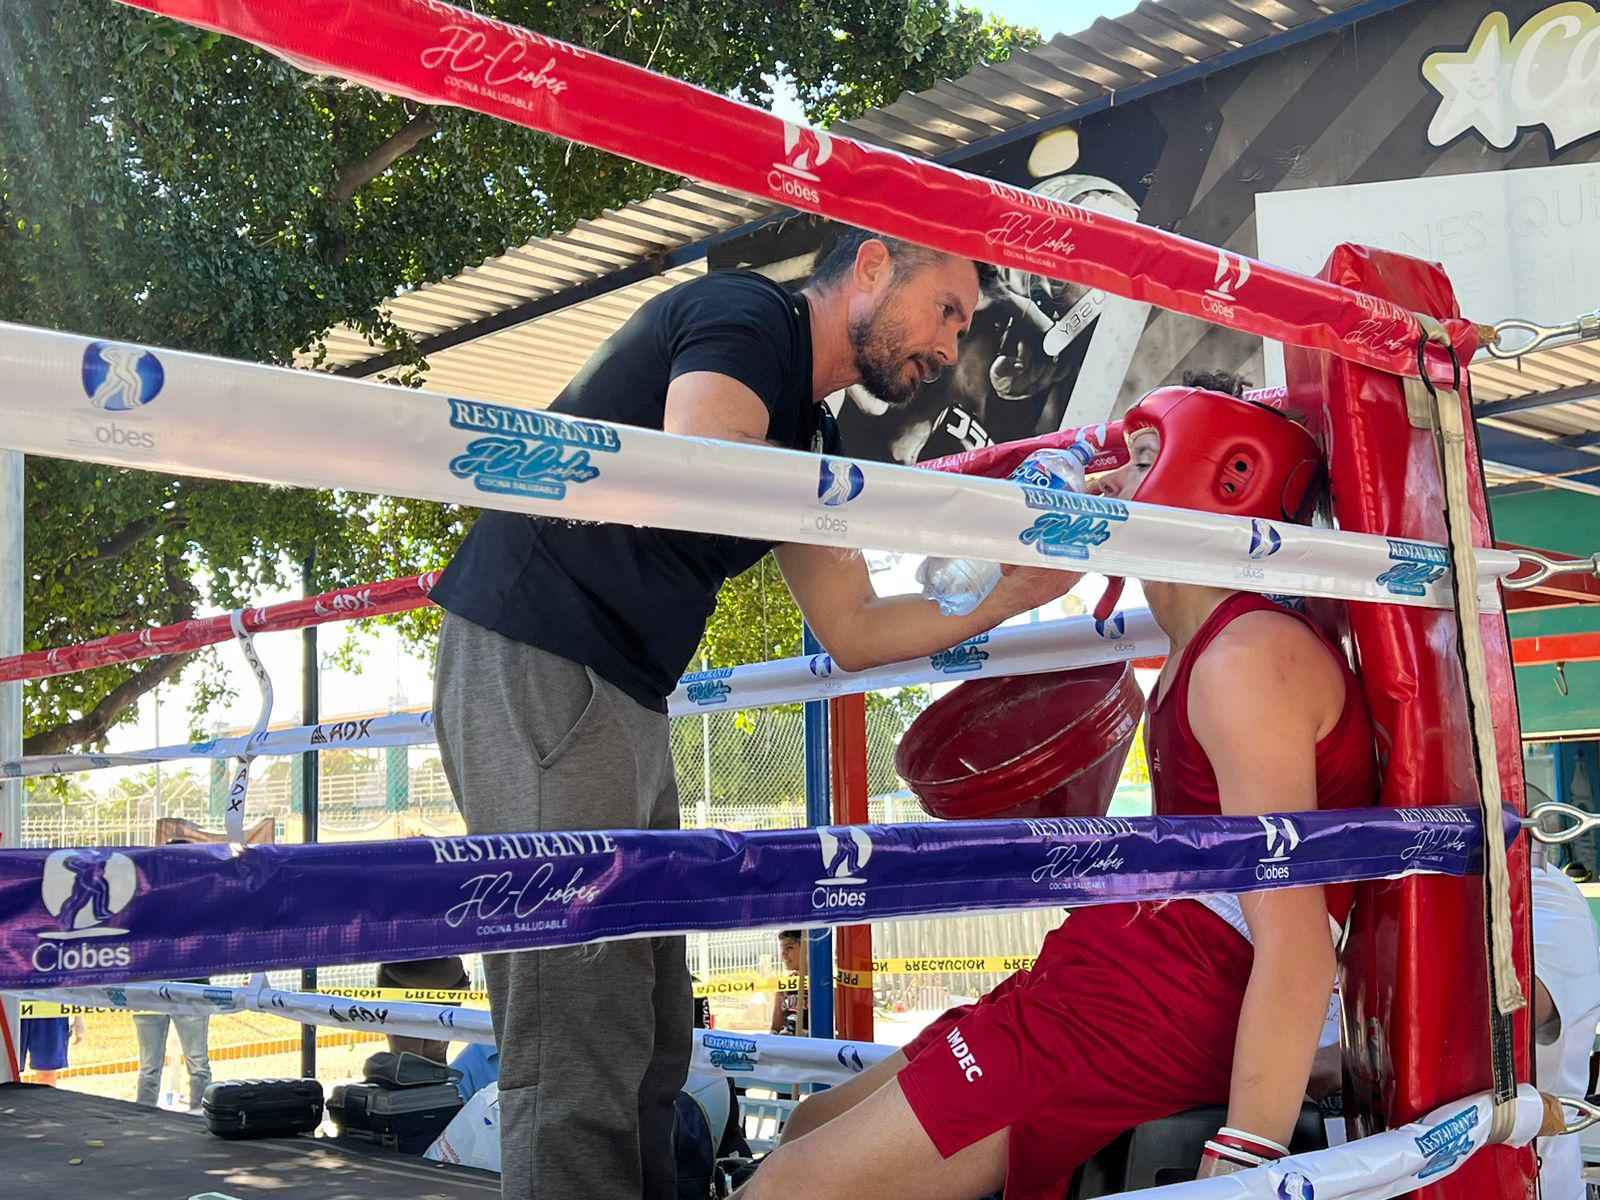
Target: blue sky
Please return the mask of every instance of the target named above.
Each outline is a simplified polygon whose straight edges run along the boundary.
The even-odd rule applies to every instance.
[[[1137,6],[1137,0],[987,0],[978,0],[976,7],[1016,23],[1036,27],[1046,39],[1057,33],[1073,34],[1084,30],[1099,16],[1121,16]]]

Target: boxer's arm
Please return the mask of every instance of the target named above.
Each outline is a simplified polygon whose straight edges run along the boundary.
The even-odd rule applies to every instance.
[[[774,552],[787,582],[815,635],[842,670],[856,671],[931,654],[992,629],[1010,617],[1031,610],[1065,593],[1081,577],[1080,573],[1041,568],[1010,569],[980,606],[965,617],[943,616],[937,604],[913,593],[880,598],[873,588],[864,558],[858,551],[802,544],[779,546]]]
[[[1335,722],[1343,702],[1343,680],[1325,648],[1303,624],[1287,616],[1254,613],[1231,624],[1194,665],[1188,700],[1189,722],[1216,775],[1224,815],[1255,815],[1316,809],[1316,746],[1319,736]],[[1248,894],[1239,898],[1254,944],[1253,965],[1243,1001],[1234,1052],[1227,1125],[1288,1145],[1299,1113],[1333,985],[1336,960],[1322,888],[1307,887]]]

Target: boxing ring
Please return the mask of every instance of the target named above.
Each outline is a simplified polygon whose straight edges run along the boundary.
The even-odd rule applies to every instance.
[[[1017,487],[1004,482],[733,444],[15,326],[0,326],[0,361],[13,385],[0,400],[0,445],[30,453],[264,484],[344,488],[554,516],[835,546],[947,555],[1344,601],[1370,704],[1388,746],[1381,809],[1250,818],[1057,819],[733,833],[608,831],[425,839],[337,846],[241,846],[252,758],[328,746],[322,726],[268,733],[272,688],[251,647],[255,634],[411,607],[425,599],[428,575],[0,662],[0,679],[28,679],[235,638],[255,670],[263,705],[247,737],[119,755],[70,755],[0,764],[14,778],[189,756],[237,761],[226,817],[233,846],[19,849],[0,854],[0,988],[118,1007],[270,1011],[312,1022],[338,1001],[265,988],[190,990],[162,981],[187,974],[531,948],[733,927],[819,927],[914,915],[1105,903],[1362,880],[1344,973],[1347,1067],[1359,1141],[1224,1178],[1157,1190],[1174,1197],[1387,1196],[1422,1188],[1436,1196],[1533,1196],[1533,1136],[1578,1127],[1530,1086],[1528,876],[1518,729],[1500,590],[1522,561],[1492,547],[1465,370],[1481,332],[1457,313],[1448,280],[1427,264],[1346,246],[1316,280],[1112,217],[794,125],[697,88],[430,0],[127,0],[134,6],[251,40],[300,66],[427,102],[458,104],[757,196],[977,259],[1066,279],[1286,343],[1290,405],[1329,449],[1337,528],[1312,528]],[[678,712],[822,697],[936,676],[937,658],[845,676],[824,655],[687,676],[671,701]],[[987,634],[981,647],[996,674],[1158,656],[1166,645],[1144,612]],[[392,1004],[374,1027],[481,1032],[462,1011]],[[371,721],[354,739],[366,745],[406,745],[432,736],[426,713]],[[834,1042],[812,1049],[829,1078],[859,1069],[875,1052]],[[767,1049],[706,1045],[696,1051],[712,1067]]]

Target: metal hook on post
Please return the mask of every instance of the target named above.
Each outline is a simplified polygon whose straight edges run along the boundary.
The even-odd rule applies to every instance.
[[[1489,326],[1479,326],[1484,347],[1491,357],[1502,360],[1516,359],[1555,343],[1600,337],[1600,310],[1582,315],[1569,322],[1556,325],[1547,325],[1524,319],[1508,319]],[[1504,345],[1508,333],[1524,333],[1528,339],[1511,346]]]
[[[1600,816],[1566,803],[1555,801],[1547,801],[1530,809],[1522,822],[1524,828],[1528,830],[1530,837],[1546,845],[1559,845],[1569,843],[1600,827]],[[1545,824],[1548,818],[1573,822],[1571,827],[1552,829]]]
[[[1600,1123],[1600,1106],[1586,1099],[1566,1097],[1555,1097],[1562,1109],[1571,1109],[1582,1115],[1575,1121],[1565,1122],[1563,1129],[1563,1134],[1579,1133]]]
[[[1600,551],[1587,557],[1556,561],[1536,551],[1521,549],[1515,551],[1517,559],[1536,568],[1530,574],[1516,575],[1501,581],[1506,590],[1525,590],[1539,585],[1556,576],[1579,575],[1600,577]]]

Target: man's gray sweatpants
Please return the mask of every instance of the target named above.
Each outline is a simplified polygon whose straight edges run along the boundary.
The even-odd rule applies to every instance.
[[[692,1038],[693,1003],[683,937],[608,942],[562,949],[485,955],[485,975],[500,1058],[502,1200],[671,1200],[677,1187],[672,1145],[674,1100],[686,1077]],[[470,833],[679,827],[679,806],[665,716],[645,708],[587,668],[446,613],[436,656],[434,715],[443,766]]]

